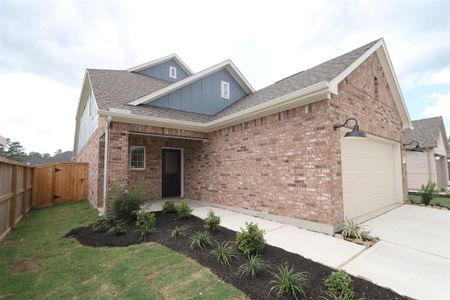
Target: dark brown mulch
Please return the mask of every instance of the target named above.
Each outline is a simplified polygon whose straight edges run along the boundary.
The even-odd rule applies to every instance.
[[[244,292],[252,299],[278,299],[273,293],[269,295],[271,275],[266,272],[255,278],[240,277],[237,273],[238,267],[247,260],[243,254],[233,260],[230,267],[220,264],[215,257],[209,254],[210,250],[194,250],[190,249],[189,235],[196,231],[203,230],[203,221],[195,216],[187,220],[178,220],[174,214],[164,214],[157,211],[156,216],[157,222],[155,231],[141,240],[140,235],[132,224],[126,225],[126,234],[118,236],[108,233],[96,233],[88,226],[75,229],[65,236],[76,238],[81,244],[96,247],[125,247],[129,245],[145,242],[156,242],[194,259],[202,265],[208,268],[216,275]],[[325,296],[323,280],[334,270],[298,255],[267,244],[261,257],[273,265],[285,264],[294,266],[295,270],[302,272],[306,270],[310,275],[310,285],[307,291],[308,299],[318,299]],[[362,297],[366,299],[406,299],[394,292],[359,278],[352,277],[357,300]],[[211,235],[212,239],[218,241],[235,240],[235,231],[220,227],[219,231]],[[170,233],[175,226],[190,225],[188,236],[177,239],[172,238]]]

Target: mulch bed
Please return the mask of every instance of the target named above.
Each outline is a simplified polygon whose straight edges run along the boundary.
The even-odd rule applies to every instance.
[[[75,238],[83,245],[97,247],[123,247],[144,242],[156,242],[185,255],[195,260],[202,265],[208,268],[221,279],[246,293],[251,299],[278,299],[273,292],[269,295],[271,275],[267,272],[263,272],[258,278],[240,277],[237,271],[238,267],[246,261],[246,257],[240,254],[234,259],[229,267],[219,263],[214,256],[208,254],[210,250],[191,250],[190,245],[189,235],[195,231],[203,231],[203,221],[195,216],[187,220],[178,220],[175,214],[165,214],[156,212],[156,231],[141,239],[133,224],[126,225],[126,234],[117,236],[109,233],[96,233],[88,226],[75,229],[65,236]],[[277,247],[266,245],[262,258],[274,265],[285,264],[294,266],[295,270],[301,272],[305,271],[310,273],[310,285],[306,293],[309,299],[318,299],[326,296],[323,281],[334,270],[296,254],[291,253]],[[359,278],[352,277],[354,289],[356,293],[355,299],[363,298],[368,299],[407,299],[391,291]],[[234,241],[236,233],[221,226],[219,230],[211,235],[212,239],[218,241]],[[188,236],[177,239],[172,238],[170,232],[176,227],[174,226],[189,225]]]

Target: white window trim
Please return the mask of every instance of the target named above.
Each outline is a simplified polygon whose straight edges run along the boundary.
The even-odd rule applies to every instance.
[[[221,98],[229,100],[230,98],[230,83],[222,80],[221,83]],[[227,93],[224,92],[227,91]]]
[[[177,79],[177,68],[173,66],[169,66],[169,77],[173,79]]]
[[[129,155],[130,155],[129,162],[129,168],[132,170],[145,170],[146,168],[146,151],[145,146],[141,146],[131,145]],[[139,149],[142,148],[144,149],[144,167],[142,168],[135,168],[131,166],[131,154],[134,149]]]

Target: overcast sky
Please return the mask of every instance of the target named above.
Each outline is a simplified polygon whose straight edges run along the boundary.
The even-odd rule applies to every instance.
[[[447,133],[450,134],[450,1],[291,1],[140,1],[40,1],[0,0],[0,134],[22,143],[28,151],[53,152],[57,149],[72,150],[75,116],[84,69],[93,68],[124,69],[175,52],[196,72],[230,57],[254,87],[259,89],[280,79],[346,52],[379,38],[384,37],[412,119],[441,115],[445,118]]]

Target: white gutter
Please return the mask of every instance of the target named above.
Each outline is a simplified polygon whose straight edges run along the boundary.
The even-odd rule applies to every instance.
[[[113,121],[156,126],[205,132],[210,132],[261,117],[325,99],[329,99],[331,93],[328,82],[321,82],[303,89],[295,91],[291,93],[243,110],[217,119],[206,123],[187,121],[176,120],[157,117],[152,117],[134,114],[129,111],[122,111],[114,109],[109,111],[103,110],[99,110],[99,115],[106,116],[111,116]]]
[[[112,117],[108,116],[106,121],[105,134],[105,139],[104,160],[104,168],[103,189],[103,210],[102,215],[106,215],[106,210],[107,190],[107,181],[108,157],[109,137],[109,128],[111,121]]]

